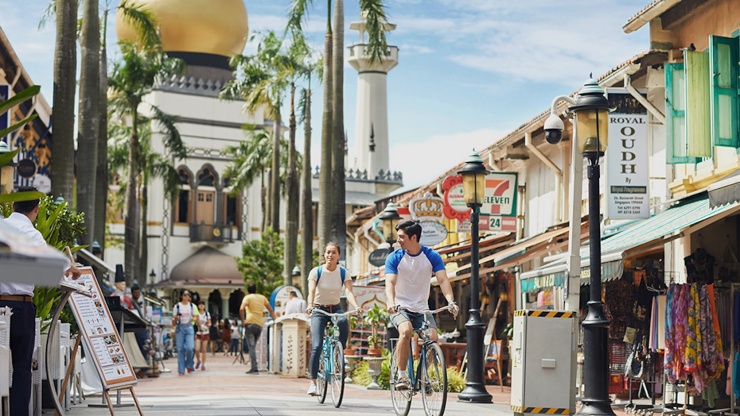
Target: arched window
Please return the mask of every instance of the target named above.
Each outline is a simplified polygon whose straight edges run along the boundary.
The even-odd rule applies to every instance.
[[[232,195],[229,193],[233,190],[230,187],[230,178],[223,178],[223,210],[224,225],[230,226],[234,227],[237,232],[240,228],[241,224],[241,197],[240,193]]]
[[[195,223],[211,225],[215,223],[216,215],[216,192],[217,178],[212,167],[206,164],[197,174],[197,181],[195,193],[196,195]]]
[[[193,215],[192,202],[192,195],[190,187],[191,181],[191,174],[188,169],[184,167],[180,167],[178,170],[181,186],[175,205],[175,223],[188,224],[192,222]]]

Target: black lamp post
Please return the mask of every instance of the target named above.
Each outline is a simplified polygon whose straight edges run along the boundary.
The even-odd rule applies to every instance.
[[[595,80],[590,79],[579,92],[574,105],[568,109],[575,114],[576,124],[576,133],[579,150],[588,162],[587,173],[589,192],[589,211],[590,283],[590,292],[587,315],[583,322],[584,336],[584,381],[585,391],[582,401],[583,405],[577,414],[582,415],[616,415],[612,409],[608,391],[608,333],[609,321],[605,315],[601,295],[601,252],[599,183],[600,173],[599,158],[604,155],[608,142],[608,119],[609,103],[603,91]]]
[[[152,269],[149,275],[149,287],[151,288],[156,283],[155,281],[156,275],[154,269]]]
[[[395,206],[391,201],[386,206],[379,218],[383,223],[383,232],[386,238],[386,240],[392,247],[394,240],[393,236],[395,228],[395,224],[402,218],[398,212],[397,208]]]
[[[492,396],[487,392],[484,382],[484,325],[480,317],[479,244],[479,210],[482,204],[485,190],[485,177],[488,172],[485,168],[482,159],[475,151],[465,162],[465,166],[457,173],[463,176],[463,192],[466,205],[472,209],[470,217],[471,225],[471,254],[470,303],[469,318],[465,326],[467,330],[467,348],[468,366],[466,387],[458,396],[459,401],[479,403],[492,403]]]

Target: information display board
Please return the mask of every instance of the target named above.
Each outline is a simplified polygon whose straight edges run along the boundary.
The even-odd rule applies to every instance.
[[[91,293],[90,297],[76,293],[71,294],[70,304],[86,345],[88,353],[94,358],[95,366],[101,378],[104,390],[136,384],[137,379],[124,348],[122,339],[117,330],[99,285],[93,271],[90,267],[81,268],[81,277],[74,282],[82,285]]]

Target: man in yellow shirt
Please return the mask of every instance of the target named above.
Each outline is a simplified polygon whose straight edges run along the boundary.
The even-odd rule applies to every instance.
[[[254,374],[258,373],[258,367],[255,348],[258,339],[259,339],[264,323],[263,310],[267,309],[273,320],[277,318],[266,297],[260,294],[256,294],[256,284],[250,283],[247,288],[248,294],[244,298],[240,307],[240,316],[245,325],[245,333],[251,361],[251,368],[246,374]]]

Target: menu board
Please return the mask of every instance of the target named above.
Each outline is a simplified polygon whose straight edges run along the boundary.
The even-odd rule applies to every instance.
[[[70,305],[84,339],[87,350],[94,358],[96,368],[101,378],[104,389],[134,384],[138,381],[124,348],[122,339],[118,333],[94,273],[90,267],[79,268],[82,273],[79,279],[73,282],[84,286],[90,293],[89,297],[82,294],[72,293],[70,300]]]

